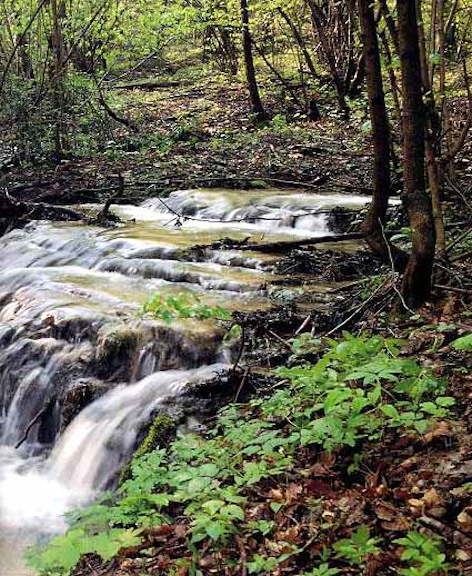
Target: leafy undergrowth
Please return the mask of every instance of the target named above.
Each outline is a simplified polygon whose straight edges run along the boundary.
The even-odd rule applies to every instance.
[[[271,394],[244,405],[231,405],[221,412],[216,426],[204,435],[184,434],[172,444],[133,460],[131,477],[113,494],[107,494],[91,507],[73,514],[69,532],[55,540],[45,549],[32,552],[31,562],[41,574],[54,575],[76,574],[191,575],[239,575],[254,574],[307,576],[345,574],[399,574],[410,576],[449,574],[467,555],[468,536],[462,531],[454,552],[449,547],[445,553],[442,540],[424,529],[425,525],[440,527],[448,513],[446,498],[436,489],[432,478],[417,476],[413,486],[407,475],[421,466],[421,455],[435,446],[438,468],[442,458],[441,451],[450,448],[454,399],[448,395],[445,382],[434,377],[429,369],[400,354],[401,341],[376,337],[354,337],[346,334],[343,341],[310,341],[306,336],[294,343],[298,355],[306,346],[320,358],[315,364],[305,364],[294,355],[294,366],[277,369],[280,381]],[[470,486],[459,476],[453,489],[467,493]]]
[[[145,303],[142,310],[143,314],[149,313],[156,318],[161,319],[168,324],[177,319],[191,319],[206,320],[211,319],[222,320],[231,321],[231,314],[227,309],[220,306],[210,306],[202,303],[197,296],[189,293],[180,293],[174,296],[163,297],[160,293],[156,293]]]

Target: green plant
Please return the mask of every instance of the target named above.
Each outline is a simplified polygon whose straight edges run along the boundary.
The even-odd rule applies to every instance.
[[[455,350],[470,351],[472,350],[472,333],[470,333],[457,339],[451,344],[452,348],[457,349]]]
[[[305,572],[302,576],[335,576],[340,573],[340,569],[330,567],[328,563],[323,563],[309,572]]]
[[[170,324],[173,320],[194,318],[201,320],[215,319],[227,321],[231,319],[231,313],[226,309],[219,306],[209,306],[201,302],[197,295],[186,293],[180,293],[175,296],[164,297],[160,294],[156,293],[145,303],[142,309],[143,313],[150,313],[156,318],[161,319],[165,322]]]
[[[376,545],[380,542],[380,539],[371,537],[369,529],[366,525],[361,525],[353,535],[347,539],[343,539],[335,543],[333,547],[337,554],[337,557],[345,560],[351,564],[359,566],[365,563],[365,562],[369,556],[374,555],[380,552],[380,548]]]
[[[394,540],[394,543],[404,547],[401,557],[401,561],[410,565],[400,570],[401,576],[426,576],[430,574],[442,574],[447,573],[449,567],[447,563],[445,554],[440,551],[440,541],[427,535],[412,531],[409,531],[406,537],[401,538]]]
[[[292,436],[298,438],[301,445],[319,444],[329,451],[345,445],[354,447],[364,440],[378,440],[387,430],[402,429],[412,429],[423,434],[433,418],[444,418],[448,413],[448,408],[454,404],[454,399],[443,395],[444,384],[434,379],[429,371],[422,369],[413,360],[398,358],[400,341],[377,338],[355,338],[347,334],[342,342],[329,341],[331,349],[318,363],[279,369],[277,373],[290,382],[290,386],[282,389],[264,402],[263,412],[271,417],[288,418],[293,424]],[[309,340],[302,345],[311,345]]]
[[[83,554],[96,553],[104,560],[109,560],[114,556],[124,547],[137,545],[141,542],[140,531],[131,529],[111,529],[106,532],[92,535],[80,528],[76,528],[63,535],[55,538],[49,546],[40,553],[30,553],[28,559],[35,569],[46,573],[61,576],[66,576],[77,564]]]

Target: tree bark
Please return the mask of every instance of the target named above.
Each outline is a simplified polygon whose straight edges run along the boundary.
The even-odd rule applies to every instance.
[[[252,50],[252,39],[249,24],[249,17],[248,0],[240,0],[242,23],[243,47],[247,81],[252,111],[256,117],[257,121],[265,121],[268,117],[262,104],[257,83]]]
[[[323,15],[319,7],[314,0],[307,0],[311,11],[313,27],[317,34],[319,39],[321,49],[323,52],[329,68],[332,81],[336,90],[339,108],[343,116],[348,119],[350,110],[346,98],[346,86],[341,77],[338,70],[335,56],[332,52],[323,24]]]
[[[403,201],[409,217],[412,239],[412,249],[409,261],[403,277],[402,292],[406,303],[414,309],[429,299],[431,292],[432,274],[435,251],[435,232],[432,211],[431,200],[426,190],[425,173],[425,147],[424,143],[426,116],[426,112],[422,96],[422,78],[419,45],[419,36],[416,6],[417,0],[401,0],[398,4],[398,28],[402,77],[403,105],[403,151],[404,173]]]
[[[440,146],[441,138],[441,119],[436,108],[435,98],[431,83],[434,75],[434,67],[428,68],[426,43],[425,39],[421,5],[417,3],[417,15],[419,38],[419,49],[423,88],[423,93],[425,97],[426,122],[425,131],[425,151],[427,175],[431,198],[436,237],[436,255],[441,258],[445,258],[445,233],[443,213],[441,198],[442,177],[442,170],[438,160],[441,154]],[[434,18],[436,22],[436,9]]]
[[[53,55],[52,83],[53,89],[53,99],[55,110],[54,137],[56,160],[59,160],[63,154],[63,128],[63,77],[64,55],[64,49],[61,25],[61,12],[57,0],[51,0],[50,4],[52,28],[51,33],[51,43]]]
[[[394,101],[395,112],[397,117],[396,119],[401,125],[401,114],[400,93],[398,84],[397,79],[393,65],[392,59],[392,55],[385,30],[380,32],[380,39],[382,44],[384,55],[386,60],[390,83],[393,101]]]
[[[386,0],[380,0],[380,11],[385,21],[397,54],[399,53],[399,42],[397,29],[392,15],[390,11]]]
[[[363,224],[362,229],[366,236],[367,241],[372,250],[380,256],[384,261],[389,262],[390,258],[390,249],[384,236],[383,226],[385,225],[391,186],[390,163],[390,131],[385,102],[378,42],[373,8],[370,0],[358,0],[364,56],[367,76],[367,86],[374,152],[373,179],[373,190],[372,203],[366,219]]]

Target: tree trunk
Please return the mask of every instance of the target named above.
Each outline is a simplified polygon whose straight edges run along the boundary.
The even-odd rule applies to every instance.
[[[323,24],[323,15],[319,8],[313,0],[307,0],[311,11],[313,26],[318,36],[320,44],[320,47],[328,64],[332,81],[336,90],[339,108],[344,118],[348,119],[350,110],[346,98],[346,86],[339,74],[336,62],[335,57],[330,48],[329,42]]]
[[[252,111],[256,117],[257,121],[263,121],[268,118],[261,101],[258,87],[256,79],[252,48],[252,39],[249,24],[249,17],[248,0],[240,0],[243,35],[243,46],[246,72],[250,101]]]
[[[436,255],[441,258],[445,258],[445,233],[443,213],[441,198],[442,176],[442,170],[438,160],[441,155],[440,145],[441,135],[441,119],[436,108],[436,104],[431,82],[434,75],[434,67],[428,68],[426,43],[425,39],[421,6],[418,2],[417,7],[417,15],[419,38],[419,49],[423,88],[425,96],[426,123],[425,138],[425,152],[428,181],[431,198],[436,237]]]
[[[416,307],[424,303],[430,296],[433,265],[435,250],[435,232],[432,211],[431,200],[426,190],[425,173],[425,149],[424,142],[426,113],[422,95],[422,78],[419,45],[419,38],[416,5],[416,0],[403,0],[398,3],[398,26],[402,79],[403,103],[403,148],[404,178],[403,201],[409,217],[412,239],[412,252],[403,278],[402,293],[407,304],[411,307]]]
[[[396,269],[404,271],[407,261],[406,254],[388,243],[384,231],[391,188],[390,157],[390,130],[384,95],[381,66],[374,12],[371,0],[358,0],[363,48],[367,78],[367,87],[371,122],[374,154],[373,175],[373,194],[371,207],[362,227],[369,245],[373,251],[381,257],[384,262],[394,265]]]
[[[305,61],[312,76],[319,79],[320,77],[316,70],[313,60],[306,46],[305,40],[304,40],[300,31],[297,27],[293,22],[289,16],[283,9],[284,8],[279,7],[278,10],[280,14],[284,19],[287,23],[304,57]]]
[[[399,50],[399,42],[397,29],[395,25],[395,22],[390,11],[386,0],[380,0],[380,11],[385,21],[397,54],[398,54]]]
[[[61,16],[57,0],[51,0],[50,4],[52,28],[51,33],[51,43],[53,55],[52,83],[53,91],[53,98],[55,110],[54,134],[55,150],[56,160],[60,160],[63,154],[63,75],[64,51],[61,26],[60,20]]]
[[[385,30],[380,32],[380,39],[382,43],[383,50],[386,61],[394,106],[395,108],[396,119],[401,125],[401,114],[400,93],[396,75],[392,60],[392,55]]]

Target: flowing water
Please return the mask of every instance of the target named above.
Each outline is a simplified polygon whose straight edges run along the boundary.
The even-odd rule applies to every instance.
[[[320,195],[272,190],[239,192],[197,190],[176,192],[163,201],[152,199],[139,206],[122,206],[114,211],[126,222],[112,229],[77,223],[33,223],[0,238],[0,470],[0,576],[31,575],[21,559],[25,545],[64,529],[64,512],[90,500],[97,492],[113,483],[117,473],[132,452],[142,429],[163,402],[176,401],[196,384],[228,370],[232,355],[222,340],[222,333],[212,322],[176,321],[169,325],[140,315],[141,307],[154,292],[167,295],[191,292],[205,303],[224,306],[232,310],[253,310],[268,306],[267,289],[274,277],[271,271],[272,258],[261,254],[222,249],[187,250],[226,237],[256,241],[330,234],[326,210],[337,206],[364,205],[368,198]]]

